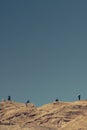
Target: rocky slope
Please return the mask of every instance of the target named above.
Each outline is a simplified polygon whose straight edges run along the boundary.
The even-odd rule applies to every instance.
[[[25,104],[21,103],[19,103],[11,101],[4,101],[0,102],[0,130],[87,130],[87,102],[85,99],[84,101],[68,102],[55,102],[41,106],[42,107],[37,107],[33,104],[31,104],[31,103],[26,106]]]

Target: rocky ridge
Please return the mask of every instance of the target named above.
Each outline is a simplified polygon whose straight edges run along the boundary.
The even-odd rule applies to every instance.
[[[81,101],[69,102],[55,102],[44,105],[40,107],[36,107],[34,104],[30,103],[26,106],[25,104],[21,103],[19,103],[11,101],[4,101],[0,102],[0,130],[12,130],[10,129],[17,130],[87,130],[87,101],[85,100]]]

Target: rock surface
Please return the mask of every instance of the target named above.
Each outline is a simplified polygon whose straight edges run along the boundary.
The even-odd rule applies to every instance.
[[[84,101],[66,102],[55,102],[41,106],[42,107],[37,107],[33,104],[29,103],[26,107],[26,105],[22,103],[19,103],[11,101],[4,101],[0,102],[0,130],[87,130],[87,102],[85,99]]]

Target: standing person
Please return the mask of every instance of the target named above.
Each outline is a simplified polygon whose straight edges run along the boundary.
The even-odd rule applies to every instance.
[[[26,107],[28,103],[29,105],[30,101],[28,99],[25,104],[26,104]]]
[[[11,101],[11,96],[8,96],[8,101]]]
[[[81,95],[78,95],[78,100],[81,100]]]

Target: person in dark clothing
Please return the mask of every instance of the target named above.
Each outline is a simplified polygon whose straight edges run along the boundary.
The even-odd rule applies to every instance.
[[[81,100],[81,95],[78,95],[78,100]]]
[[[57,97],[55,101],[58,102],[59,100]]]
[[[25,104],[26,104],[26,107],[28,103],[29,105],[30,101],[28,99]]]
[[[8,96],[8,101],[11,101],[11,96]]]

